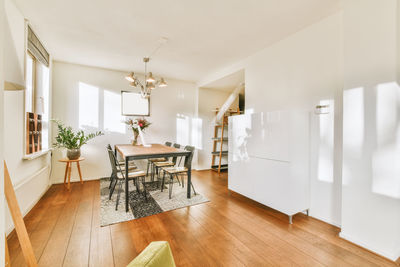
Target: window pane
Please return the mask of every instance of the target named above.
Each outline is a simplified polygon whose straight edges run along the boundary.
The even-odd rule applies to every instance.
[[[37,84],[36,90],[35,97],[36,95],[35,108],[37,114],[42,114],[42,145],[43,149],[47,149],[49,145],[48,123],[49,119],[49,87],[50,83],[49,76],[49,68],[41,63],[37,62],[36,71],[36,86]]]
[[[26,74],[26,81],[25,100],[25,111],[28,112],[33,112],[33,105],[32,101],[33,97],[33,73],[34,63],[33,58],[29,55],[27,55]]]

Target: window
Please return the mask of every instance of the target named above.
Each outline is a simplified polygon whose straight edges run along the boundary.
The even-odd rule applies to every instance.
[[[33,109],[33,100],[34,94],[33,96],[34,88],[34,69],[36,64],[35,61],[34,57],[29,53],[27,53],[26,72],[26,81],[25,102],[25,111],[28,112],[34,112]]]
[[[39,151],[49,149],[49,112],[50,80],[49,59],[49,55],[29,26],[28,27],[28,45],[26,55],[26,61],[25,78],[26,82],[25,99],[26,130],[26,154],[30,154]]]

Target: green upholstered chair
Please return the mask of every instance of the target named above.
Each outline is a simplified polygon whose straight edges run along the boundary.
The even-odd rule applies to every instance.
[[[145,267],[176,267],[173,257],[168,241],[154,241],[149,244],[127,267],[140,267],[138,266]]]

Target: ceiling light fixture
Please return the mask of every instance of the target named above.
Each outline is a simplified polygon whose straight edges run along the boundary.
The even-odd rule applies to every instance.
[[[155,89],[157,87],[155,86],[162,87],[166,87],[167,85],[166,80],[165,82],[164,78],[160,78],[160,80],[156,80],[153,75],[150,71],[147,75],[147,64],[150,60],[150,57],[146,57],[142,59],[145,64],[145,81],[144,83],[140,82],[140,81],[133,71],[130,73],[124,78],[130,82],[129,85],[133,87],[140,87],[141,92],[141,96],[144,98],[149,98],[151,94],[151,91]]]

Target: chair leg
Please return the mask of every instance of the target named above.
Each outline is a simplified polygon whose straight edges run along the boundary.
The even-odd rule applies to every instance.
[[[118,181],[118,180],[117,178],[113,178],[112,184],[110,185],[109,200],[111,200],[111,198],[115,189],[116,185]]]
[[[113,180],[113,175],[114,177],[113,173],[113,171],[110,176],[110,181],[109,188],[110,190]]]
[[[184,188],[185,181],[184,177],[186,176],[183,175],[181,176],[182,188]]]
[[[161,186],[161,192],[163,192],[165,181],[165,176],[166,172],[164,170],[163,175]]]
[[[191,181],[191,186],[195,195],[197,195],[197,194],[194,187],[192,182]]]
[[[150,165],[150,164],[151,163],[148,159],[147,166],[146,176],[148,176]]]
[[[147,191],[145,185],[145,177],[142,177],[143,192],[145,197],[146,203],[148,199],[147,198]]]
[[[140,193],[139,186],[138,178],[134,178],[134,181],[137,192]]]
[[[172,195],[173,181],[173,176],[174,175],[170,174],[170,178],[169,189],[169,199],[171,199]]]
[[[160,170],[157,166],[156,169],[156,174],[157,180],[159,178],[159,174]]]
[[[120,197],[120,193],[122,190],[122,181],[121,179],[119,186],[119,188],[117,196],[116,206],[116,210],[118,210],[119,201]]]
[[[181,184],[180,180],[178,176],[178,174],[175,174],[177,180],[179,184],[180,187],[181,185]]]

